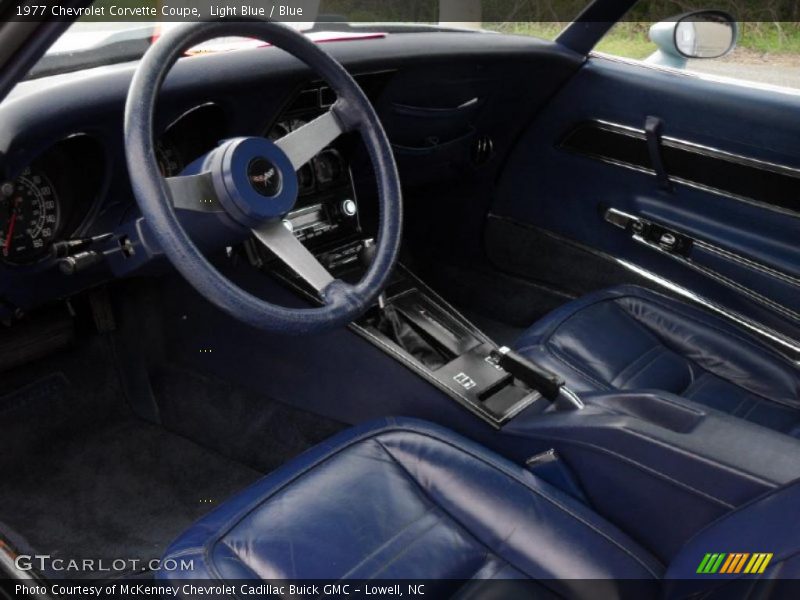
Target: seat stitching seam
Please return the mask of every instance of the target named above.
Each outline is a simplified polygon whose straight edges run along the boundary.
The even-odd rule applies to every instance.
[[[693,379],[690,383],[683,391],[680,395],[686,398],[691,400],[691,396],[686,394],[696,394],[700,390],[706,387],[710,381],[711,373],[704,370],[703,374],[699,377],[697,379]],[[694,385],[694,389],[690,392],[689,391]]]
[[[617,388],[621,388],[637,375],[660,358],[666,349],[662,346],[654,346],[625,367],[616,375],[612,379],[612,385]],[[618,384],[613,383],[616,379],[621,377],[628,371],[647,358],[647,360],[644,364],[638,367],[634,372],[629,374]],[[657,355],[650,357],[649,355],[653,354],[654,353]]]
[[[427,507],[425,513],[418,518],[407,524],[388,539],[377,546],[355,566],[349,570],[343,575],[339,577],[338,581],[345,579],[360,567],[367,561],[374,557],[381,549],[387,547],[387,545],[397,539],[399,536],[418,523],[428,515],[438,511],[438,507],[432,503]],[[427,533],[432,528],[439,524],[442,521],[438,520],[418,534],[414,539],[415,540]]]
[[[754,400],[756,401],[751,401],[751,406],[747,408],[747,410],[740,416],[746,420],[750,415],[762,402],[758,400]],[[748,399],[744,398],[738,407],[737,405],[737,411]]]
[[[752,406],[745,411],[741,418],[746,418],[752,410],[760,401],[757,397],[754,401],[744,396],[740,401],[735,408],[732,414],[739,416],[737,413],[741,409],[743,409],[743,407],[747,402],[751,402]]]
[[[382,549],[395,540],[403,533],[430,514],[443,511],[438,506],[429,501],[429,505],[423,515],[404,526],[388,539],[377,546],[366,556],[359,561],[357,565],[347,571],[345,574],[338,578],[337,582],[345,579],[365,563],[374,557]],[[391,560],[382,564],[378,572],[383,570],[409,549],[413,542],[424,536],[432,529],[441,523],[441,519],[437,517],[437,521],[433,523],[420,532],[399,552],[394,555]],[[378,443],[383,448],[382,444]]]
[[[408,470],[388,449],[381,441],[376,439],[376,443],[380,446],[392,462],[401,470],[417,489],[431,505],[437,507],[441,512],[447,516],[472,538],[476,542],[486,550],[486,557],[491,551],[488,545],[476,536],[456,518],[449,510],[437,503],[425,489],[421,486],[417,480]],[[438,438],[433,438],[441,442]]]
[[[713,410],[715,410],[741,418],[745,418],[746,415],[741,415],[737,414],[744,403],[748,402],[748,398],[742,398],[732,410],[726,410],[718,409],[684,394],[692,387],[691,384],[683,392],[684,397],[694,402],[707,406]],[[694,388],[691,393],[693,395],[703,388],[707,387],[712,377],[716,377],[729,384],[735,387],[739,387],[725,379],[719,377],[715,374],[705,371],[701,377],[697,379],[698,382],[702,380],[702,383]]]
[[[548,342],[546,349],[557,360],[583,377],[602,389],[609,390],[615,389],[611,385],[600,380],[586,372],[580,367],[572,361],[572,359],[554,346]]]
[[[663,346],[667,346],[664,342],[653,330],[650,326],[635,317],[625,306],[621,301],[625,298],[612,299],[612,303],[619,309],[622,316],[637,327],[638,330],[640,331],[654,342]]]

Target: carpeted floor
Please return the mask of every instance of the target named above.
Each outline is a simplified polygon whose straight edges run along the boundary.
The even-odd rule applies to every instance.
[[[146,560],[160,557],[168,544],[195,520],[278,465],[342,428],[339,424],[245,392],[225,382],[166,367],[151,380],[164,423],[158,426],[137,418],[127,406],[106,339],[98,336],[67,351],[4,375],[4,393],[0,393],[0,482],[0,534],[26,550],[61,558],[128,559]],[[92,576],[71,573],[73,577]]]
[[[24,537],[35,551],[62,558],[129,559],[148,559],[160,557],[167,543],[215,505],[259,478],[261,474],[158,427],[132,418],[111,420],[88,428],[74,427],[39,447],[18,449],[18,460],[4,461],[0,468],[0,519]]]
[[[216,377],[203,375],[179,366],[165,366],[153,375],[152,383],[164,427],[187,438],[195,440],[227,457],[264,473],[272,471],[299,454],[345,428],[343,424],[293,407],[247,390]]]

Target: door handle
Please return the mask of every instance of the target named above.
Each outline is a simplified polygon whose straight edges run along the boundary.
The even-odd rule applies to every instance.
[[[647,116],[644,127],[647,146],[651,165],[654,171],[660,188],[667,191],[672,191],[672,185],[664,163],[662,149],[662,139],[663,122],[660,118],[653,116]]]
[[[604,217],[607,222],[630,233],[635,241],[651,246],[655,246],[664,252],[685,258],[690,256],[694,241],[691,237],[649,220],[617,210],[613,208],[608,208],[605,213]]]

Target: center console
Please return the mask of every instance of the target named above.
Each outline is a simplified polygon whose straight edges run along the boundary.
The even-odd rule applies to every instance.
[[[499,348],[472,323],[400,264],[377,304],[351,326],[354,331],[497,429],[522,411],[543,412],[558,404],[571,408],[580,407],[580,401],[554,376],[505,348]],[[353,282],[359,281],[371,262],[374,249],[372,236],[362,226],[360,208],[348,161],[348,140],[341,138],[321,152],[298,172],[299,196],[295,209],[286,216],[283,223],[315,256],[335,278]],[[331,100],[327,87],[322,86],[303,89],[267,134],[276,140],[302,126],[325,111]],[[245,246],[251,263],[277,276],[312,300],[316,300],[316,293],[260,244],[250,243]]]
[[[522,411],[543,412],[558,404],[571,408],[580,407],[580,401],[553,376],[506,349],[500,348],[460,313],[415,276],[403,265],[399,263],[389,285],[376,304],[350,327],[361,336],[449,396],[463,407],[498,428]],[[313,252],[316,257],[334,277],[351,282],[359,281],[370,264],[374,248],[372,237],[363,231],[359,216],[359,207],[348,165],[332,147],[321,154],[338,161],[335,179],[320,181],[319,177],[306,186],[297,206],[284,221],[284,225]],[[246,247],[251,263],[278,277],[311,300],[317,299],[314,291],[259,243],[248,243]],[[310,166],[318,170],[318,156]]]
[[[352,330],[442,391],[466,409],[498,428],[525,409],[529,412],[543,412],[557,405],[574,408],[581,402],[548,373],[538,371],[536,367],[504,348],[500,348],[452,306],[411,273],[404,265],[398,263],[389,285],[376,304],[350,326]],[[337,224],[328,219],[341,198],[331,199],[327,205],[318,198],[311,198],[310,209],[300,208],[289,216],[290,220],[304,224],[300,227],[293,223],[295,235],[304,242],[334,277],[351,282],[360,280],[369,264],[374,240],[361,232],[356,220]],[[316,294],[310,287],[259,244],[251,243],[247,247],[251,260],[311,300],[316,300]],[[308,231],[324,233],[304,238]]]
[[[399,264],[386,291],[366,314],[350,325],[351,329],[449,396],[463,407],[498,429],[525,409],[529,415],[558,408],[573,409],[581,407],[580,400],[548,373],[538,371],[536,366],[504,348],[500,348],[454,308],[413,275],[407,268]],[[370,247],[372,240],[367,238],[346,243],[340,247],[322,252],[317,258],[327,259],[328,270],[336,277],[348,281],[358,281],[366,268],[365,249]],[[313,292],[299,278],[277,263],[271,263],[269,268],[290,285],[313,299]]]
[[[497,346],[453,308],[400,265],[394,280],[379,304],[353,325],[355,330],[447,394],[464,407],[493,425],[498,427],[527,407],[537,410],[544,410],[550,406],[550,402],[529,385],[515,377],[500,366],[497,359]]]

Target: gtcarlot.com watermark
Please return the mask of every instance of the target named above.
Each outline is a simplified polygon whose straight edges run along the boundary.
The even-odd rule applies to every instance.
[[[18,555],[13,562],[17,570],[24,571],[36,570],[45,573],[127,573],[139,571],[194,571],[194,559],[157,559],[145,560],[134,558],[123,558],[105,559],[83,558],[78,559],[54,557],[50,555]]]

